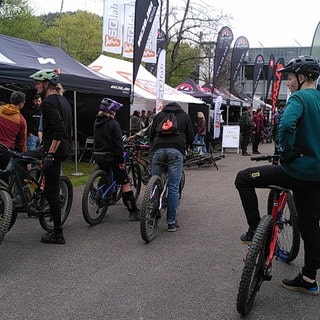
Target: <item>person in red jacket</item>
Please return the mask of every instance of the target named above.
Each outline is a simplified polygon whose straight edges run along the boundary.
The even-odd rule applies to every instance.
[[[11,95],[10,100],[10,104],[5,104],[0,107],[0,142],[8,148],[21,152],[27,151],[27,146],[26,142],[27,136],[27,125],[25,119],[20,112],[23,107],[25,103],[26,97],[24,93],[19,91],[14,91]],[[4,154],[0,158],[0,168],[4,169],[8,162],[9,158]]]

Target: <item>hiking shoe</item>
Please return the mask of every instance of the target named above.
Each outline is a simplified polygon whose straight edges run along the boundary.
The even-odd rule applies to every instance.
[[[240,236],[240,240],[245,244],[251,244],[254,234],[254,230],[253,230],[249,228],[247,232],[244,234]]]
[[[65,244],[65,240],[63,234],[56,234],[54,232],[46,234],[40,238],[42,243],[53,244]]]
[[[258,151],[254,151],[253,154],[262,154]]]
[[[303,276],[300,272],[297,277],[292,280],[286,279],[282,280],[281,286],[285,288],[293,291],[297,291],[305,293],[311,295],[318,295],[319,293],[319,285],[317,281],[315,280],[311,283],[303,279]]]
[[[132,221],[140,221],[140,212],[139,210],[137,211],[129,212],[129,219]]]
[[[176,222],[177,223],[169,224],[168,225],[168,232],[173,232],[177,231],[180,227],[180,225]]]
[[[243,151],[242,156],[250,156],[252,155],[246,152],[244,152]]]

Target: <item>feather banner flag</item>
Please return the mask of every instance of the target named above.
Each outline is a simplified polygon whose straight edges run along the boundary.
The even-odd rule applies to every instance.
[[[135,7],[134,24],[133,59],[133,85],[134,85],[138,71],[143,55],[145,48],[156,14],[158,6],[158,0],[136,0]]]
[[[268,97],[269,93],[269,88],[270,90],[271,83],[274,77],[275,69],[275,58],[274,54],[271,53],[270,55],[269,62],[267,77],[266,94],[265,98],[265,102],[267,102]]]
[[[279,58],[276,63],[275,68],[275,76],[272,85],[271,106],[272,104],[272,119],[274,115],[278,97],[279,94],[282,77],[282,73],[278,71],[280,69],[284,67],[284,58]]]
[[[255,59],[253,77],[253,86],[252,97],[253,99],[258,85],[261,74],[263,70],[264,64],[264,57],[260,54],[258,54]]]
[[[214,61],[213,80],[212,90],[214,90],[214,88],[217,84],[217,79],[218,81],[223,66],[232,43],[233,39],[233,33],[231,29],[229,27],[225,26],[220,29],[217,40],[215,51]]]
[[[236,39],[232,53],[231,64],[230,86],[230,92],[233,88],[237,78],[238,77],[241,66],[248,52],[249,48],[249,43],[246,37],[242,36]]]

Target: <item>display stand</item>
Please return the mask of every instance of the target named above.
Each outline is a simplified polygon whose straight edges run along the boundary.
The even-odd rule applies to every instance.
[[[221,151],[223,154],[225,150],[223,149],[228,148],[236,149],[236,152],[239,153],[240,132],[240,126],[238,125],[230,126],[228,125],[224,125],[223,128],[222,143],[222,147]]]

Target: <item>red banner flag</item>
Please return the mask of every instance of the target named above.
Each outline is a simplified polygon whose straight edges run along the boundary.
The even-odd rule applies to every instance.
[[[272,106],[272,119],[275,112],[275,110],[279,93],[281,81],[282,79],[282,73],[278,71],[280,69],[284,67],[284,58],[279,58],[275,66],[275,75],[272,86],[271,104]]]

